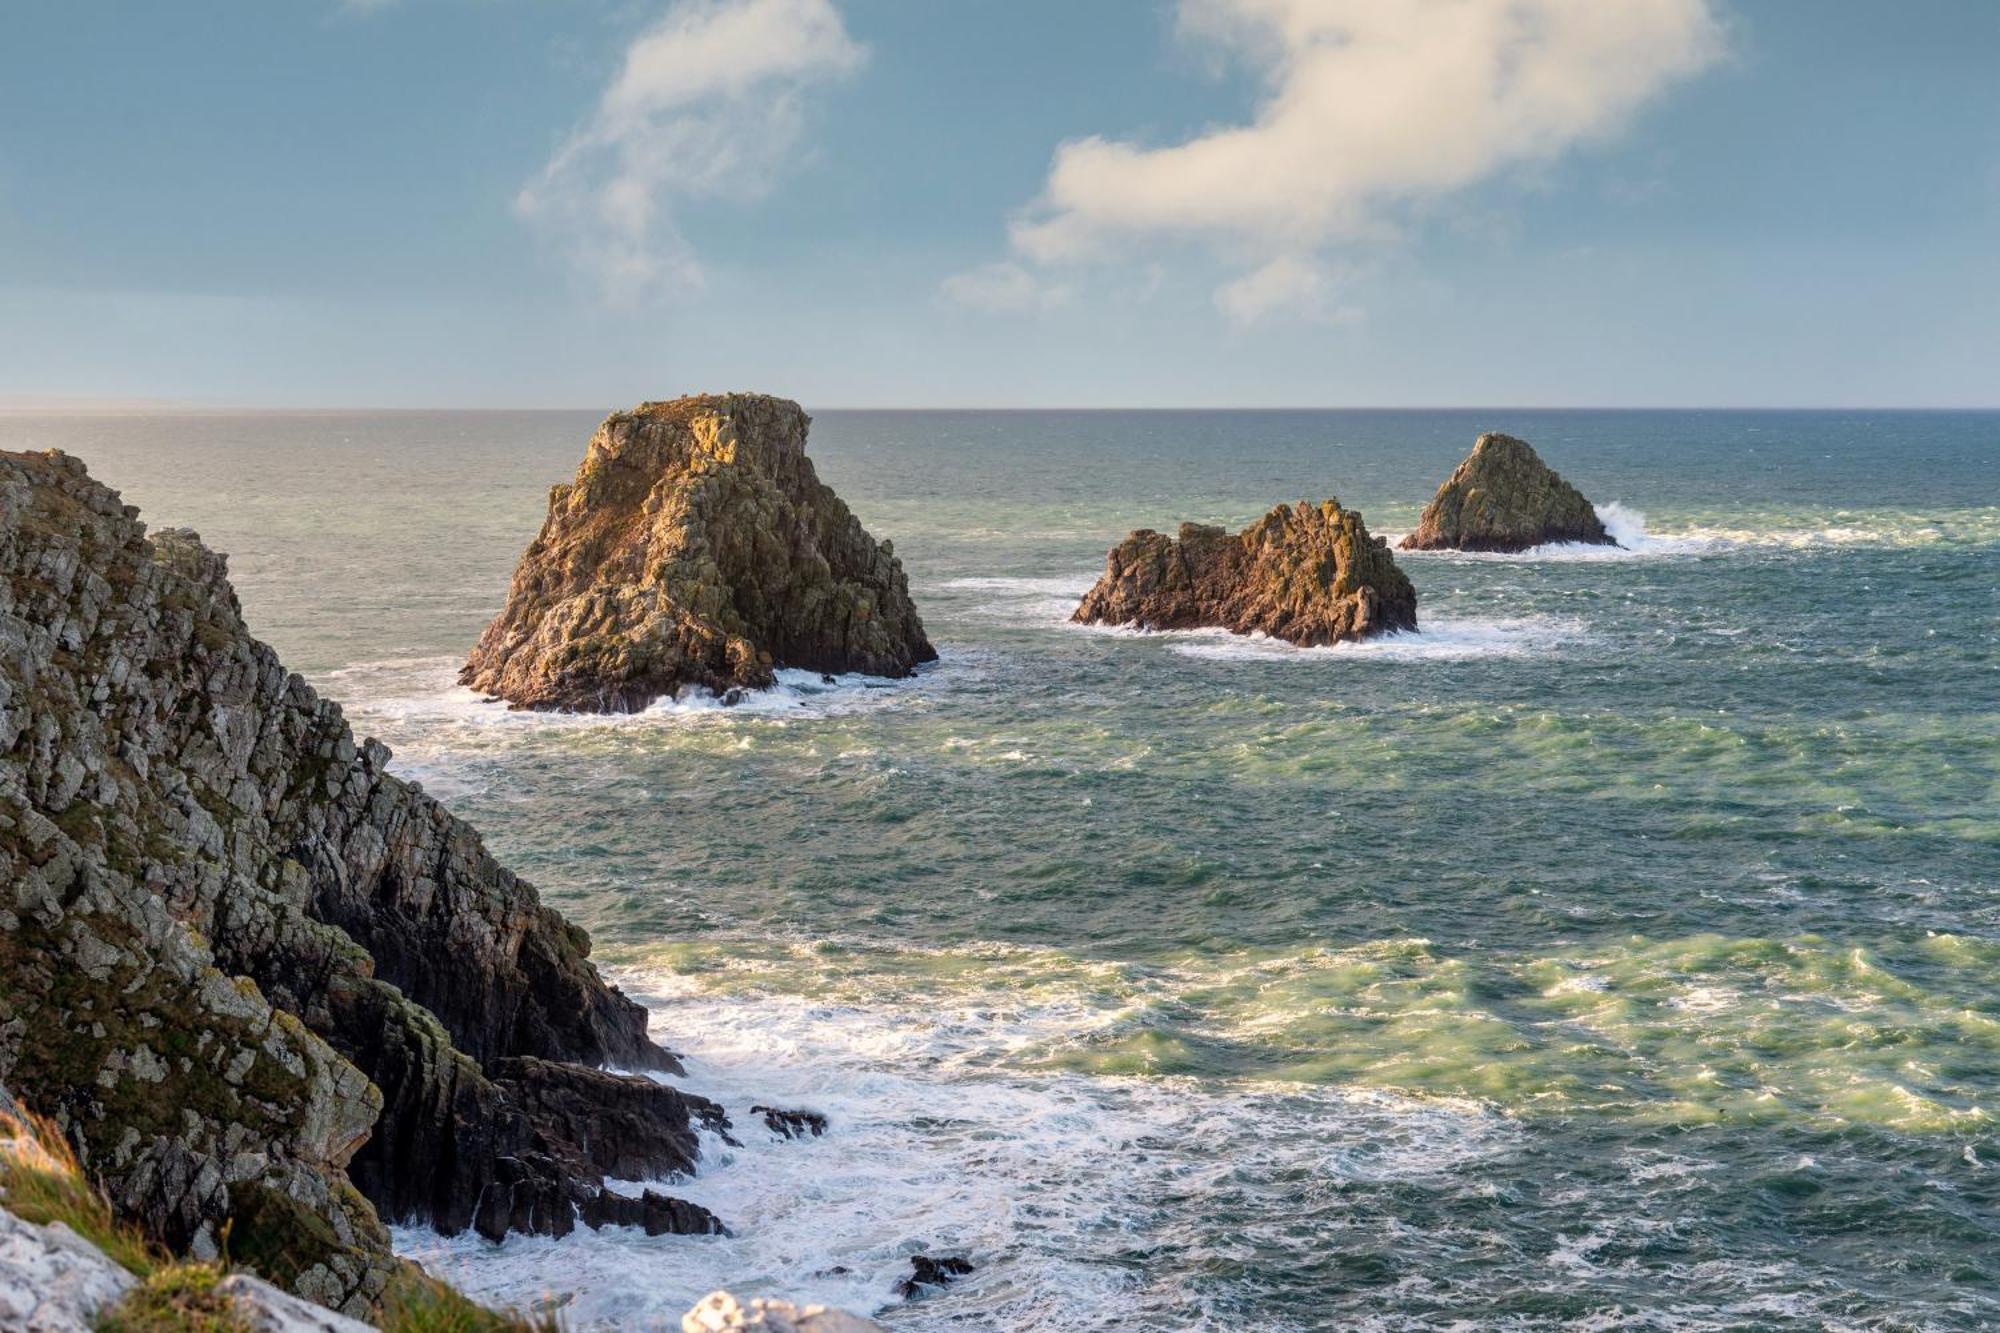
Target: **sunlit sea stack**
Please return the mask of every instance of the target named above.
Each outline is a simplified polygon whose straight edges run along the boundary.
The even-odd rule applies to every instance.
[[[1589,499],[1545,464],[1528,442],[1501,433],[1485,433],[1428,504],[1416,529],[1399,544],[1405,550],[1453,549],[1488,552],[1516,552],[1551,543],[1616,544]]]
[[[1152,530],[1137,530],[1108,554],[1106,570],[1072,616],[1073,621],[1160,630],[1223,628],[1239,634],[1259,633],[1309,647],[1417,628],[1417,595],[1381,539],[1370,536],[1360,515],[1331,499],[1315,504],[1279,505],[1238,534],[1215,526],[1183,523],[1176,539]]]
[[[761,395],[733,394],[650,403],[608,417],[595,433],[574,482],[552,489],[547,520],[519,562],[505,607],[483,634],[461,672],[461,683],[524,709],[630,712],[691,686],[726,693],[769,686],[778,667],[901,678],[935,657],[890,543],[873,540],[837,495],[819,480],[805,452],[809,419],[796,402]]]

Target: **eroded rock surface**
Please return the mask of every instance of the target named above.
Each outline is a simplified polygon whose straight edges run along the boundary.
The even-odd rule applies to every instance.
[[[1616,545],[1588,499],[1543,462],[1527,442],[1505,434],[1482,433],[1468,457],[1462,461],[1424,510],[1418,527],[1400,542],[1402,550],[1460,549],[1470,551],[1515,552],[1550,543],[1567,542]]]
[[[1416,628],[1417,594],[1381,539],[1370,536],[1359,514],[1329,501],[1278,506],[1238,534],[1211,525],[1183,524],[1176,539],[1148,529],[1134,532],[1109,553],[1106,570],[1072,616],[1073,621],[1165,630],[1219,627],[1238,633],[1260,633],[1310,647]]]
[[[363,1313],[396,1268],[379,1215],[455,1230],[565,1232],[580,1216],[670,1230],[716,1230],[720,1223],[695,1206],[606,1201],[602,1173],[639,1165],[654,1175],[692,1169],[694,1126],[721,1121],[721,1108],[648,1079],[578,1066],[678,1071],[676,1058],[647,1039],[645,1011],[602,981],[588,958],[589,941],[487,853],[475,831],[386,770],[387,749],[354,739],[340,713],[247,633],[221,557],[183,530],[146,535],[134,512],[65,455],[0,453],[0,1076],[28,1108],[55,1119],[119,1209],[176,1251],[213,1257],[228,1222],[230,1258],[325,1306]]]
[[[505,607],[483,634],[460,674],[462,683],[521,708],[628,712],[691,685],[718,692],[768,686],[777,667],[901,677],[937,657],[908,594],[907,580],[889,542],[875,542],[834,492],[819,481],[805,452],[809,419],[795,402],[760,395],[736,394],[654,402],[608,417],[597,430],[573,482],[553,488],[545,524],[519,561]]]

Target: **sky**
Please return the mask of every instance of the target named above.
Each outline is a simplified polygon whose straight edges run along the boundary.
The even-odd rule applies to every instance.
[[[11,0],[0,50],[0,401],[149,400],[244,406],[609,407],[687,392],[750,388],[837,406],[1992,406],[2000,401],[2000,5],[1988,0],[741,0]]]

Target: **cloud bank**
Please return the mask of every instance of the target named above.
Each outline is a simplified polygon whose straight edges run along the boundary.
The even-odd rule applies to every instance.
[[[517,213],[547,230],[614,299],[700,285],[702,265],[675,223],[676,206],[697,199],[753,200],[771,191],[794,154],[803,124],[803,99],[814,85],[852,73],[866,61],[867,50],[852,40],[831,0],[681,0],[627,48],[620,72],[603,93],[592,117],[569,138],[516,200]]]
[[[1395,235],[1413,209],[1488,179],[1508,167],[1551,159],[1576,146],[1615,133],[1637,107],[1713,62],[1724,48],[1720,26],[1705,0],[1180,0],[1182,37],[1200,52],[1249,64],[1264,90],[1250,123],[1210,129],[1181,143],[1155,147],[1094,135],[1058,147],[1042,193],[1013,223],[1011,243],[1020,259],[1043,266],[1116,258],[1144,239],[1192,238],[1246,271],[1217,291],[1218,306],[1242,322],[1285,310],[1314,318],[1334,310],[1325,255],[1339,246]]]

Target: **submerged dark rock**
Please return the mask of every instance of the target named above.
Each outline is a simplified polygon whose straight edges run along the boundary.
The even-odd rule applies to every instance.
[[[1182,524],[1177,540],[1148,529],[1134,532],[1108,554],[1106,571],[1072,615],[1075,622],[1126,625],[1155,630],[1219,627],[1238,633],[1260,633],[1312,647],[1416,627],[1417,596],[1381,539],[1370,536],[1360,515],[1331,501],[1278,506],[1238,534],[1199,524]]]
[[[899,1282],[896,1289],[898,1294],[906,1299],[916,1298],[925,1287],[941,1287],[976,1270],[966,1258],[958,1256],[933,1257],[928,1255],[919,1254],[911,1256],[912,1274]]]
[[[752,1106],[751,1114],[761,1116],[770,1131],[787,1139],[818,1137],[826,1132],[829,1123],[825,1114],[804,1110],[786,1110],[764,1106]]]
[[[1418,528],[1402,539],[1402,550],[1458,549],[1472,551],[1515,552],[1550,543],[1565,542],[1616,545],[1588,499],[1545,464],[1527,442],[1503,433],[1481,434],[1472,451],[1445,482],[1423,512]]]
[[[546,522],[519,562],[505,607],[483,634],[462,670],[460,682],[521,708],[628,712],[689,685],[723,693],[771,685],[776,667],[901,677],[937,657],[908,594],[907,580],[889,542],[876,542],[831,489],[820,482],[805,451],[809,419],[795,402],[760,395],[734,394],[654,402],[611,416],[598,428],[573,482],[552,489]]]
[[[230,1257],[329,1307],[365,1312],[397,1267],[380,1219],[429,1221],[443,1231],[564,1233],[578,1220],[700,1232],[721,1225],[703,1210],[665,1198],[605,1198],[604,1175],[690,1172],[697,1125],[727,1125],[720,1107],[637,1074],[612,1074],[586,1065],[678,1073],[678,1060],[646,1037],[646,1013],[598,976],[587,939],[488,854],[475,831],[386,769],[387,748],[353,738],[341,714],[246,631],[221,557],[184,530],[147,535],[135,512],[63,454],[0,454],[0,1077],[28,1108],[56,1120],[120,1210],[175,1250],[213,1256],[227,1231]]]

